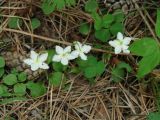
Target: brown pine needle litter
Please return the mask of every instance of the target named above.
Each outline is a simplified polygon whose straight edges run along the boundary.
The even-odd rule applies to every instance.
[[[107,66],[104,75],[95,78],[95,84],[90,85],[88,81],[83,78],[82,74],[73,75],[72,73],[67,73],[67,82],[65,83],[67,87],[63,88],[63,84],[59,87],[53,87],[47,84],[47,73],[41,74],[37,76],[31,72],[30,74],[38,78],[36,81],[45,81],[47,88],[47,93],[44,95],[35,99],[27,95],[28,99],[24,101],[16,101],[8,104],[0,105],[0,120],[11,120],[5,118],[9,116],[13,117],[17,120],[146,120],[146,117],[149,113],[157,110],[155,98],[152,88],[152,84],[146,84],[145,81],[152,81],[153,79],[160,80],[160,72],[158,69],[153,71],[152,74],[143,79],[142,82],[138,81],[133,74],[128,74],[121,83],[113,83],[111,80],[111,70],[108,61],[104,60]],[[86,21],[91,24],[93,21],[90,15],[84,12],[82,8],[86,0],[77,0],[77,5],[74,7],[66,8],[60,11],[54,11],[50,16],[45,16],[40,9],[40,5],[41,1],[37,0],[1,0],[0,7],[1,16],[0,27],[0,55],[5,55],[6,52],[16,52],[18,55],[23,54],[27,55],[31,49],[35,49],[38,51],[56,47],[54,45],[60,45],[64,46],[69,45],[74,41],[84,42],[92,46],[96,42],[91,32],[86,37],[79,34],[78,30],[81,21]],[[135,38],[141,38],[145,36],[153,36],[158,42],[158,39],[155,35],[154,29],[155,11],[153,2],[146,2],[142,0],[139,2],[131,1],[133,7],[128,8],[128,14],[127,14],[124,22],[125,26],[125,33],[127,36],[131,36]],[[97,55],[108,54],[113,54],[113,56],[118,57],[108,47],[107,42],[102,45],[102,48],[93,48],[92,52]],[[16,29],[10,28],[8,27],[9,19],[16,16],[20,17],[24,24]],[[31,18],[36,17],[41,20],[41,26],[33,31],[30,27]],[[124,55],[126,60],[131,62],[134,69],[138,69],[136,67],[137,60],[132,55],[120,54],[119,56],[123,59]],[[13,59],[18,59],[13,57],[14,58],[7,61],[8,69],[11,67],[17,67],[17,62],[15,65]],[[18,64],[22,71],[24,69],[21,64]],[[153,12],[145,12],[150,10]],[[3,99],[0,95],[0,99],[3,100]],[[30,68],[25,68],[26,70]]]

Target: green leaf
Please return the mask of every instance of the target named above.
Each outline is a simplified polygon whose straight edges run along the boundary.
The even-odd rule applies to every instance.
[[[32,18],[34,19],[31,19],[31,25],[33,30],[37,28],[41,25],[40,20],[36,18]]]
[[[90,27],[89,24],[85,23],[82,23],[79,28],[79,32],[83,35],[88,35],[90,31]]]
[[[53,69],[57,72],[61,72],[66,70],[68,66],[67,65],[65,66],[59,62],[54,62],[52,63]]]
[[[17,17],[11,17],[9,20],[8,26],[10,27],[8,28],[13,28],[14,29],[19,28],[17,27],[22,25],[22,20]]]
[[[48,53],[47,64],[50,64],[52,61],[52,59],[55,54],[55,50],[53,49],[51,49],[47,51]]]
[[[95,12],[97,10],[98,6],[98,4],[96,0],[88,0],[85,5],[85,11],[88,12]]]
[[[125,18],[123,11],[122,10],[118,10],[116,11],[115,11],[113,15],[115,20],[115,22],[123,22],[124,20],[124,16]]]
[[[61,9],[65,8],[65,1],[63,0],[55,0],[53,1],[58,11],[59,10],[63,10]]]
[[[19,75],[18,73],[18,81],[22,82],[26,81],[27,77],[27,74],[23,72],[22,71]]]
[[[112,81],[117,83],[122,81],[125,75],[125,73],[124,69],[120,69],[116,67],[117,68],[113,68],[111,74],[111,79]]]
[[[0,79],[4,74],[4,68],[0,68]]]
[[[66,4],[66,6],[70,7],[71,6],[75,6],[76,5],[76,1],[74,0],[65,0]]]
[[[153,53],[159,49],[159,48],[156,41],[154,39],[150,38],[143,38],[139,40],[137,40],[131,44],[129,48],[131,52],[139,56],[147,56]]]
[[[0,57],[0,68],[3,68],[5,65],[5,61],[3,57]]]
[[[103,27],[108,28],[110,24],[114,21],[114,16],[110,14],[106,14],[108,15],[104,15],[102,19],[103,21]]]
[[[100,29],[102,30],[97,30],[95,33],[95,38],[103,42],[107,42],[108,39],[109,41],[110,37],[110,31],[107,29]]]
[[[99,76],[105,71],[105,64],[101,61],[99,61],[95,67],[96,69],[96,75],[100,75]]]
[[[50,84],[56,87],[60,86],[61,83],[63,79],[63,73],[61,72],[54,72],[56,73],[52,73],[49,77],[49,80]]]
[[[103,22],[101,17],[100,17],[98,13],[94,12],[91,14],[91,15],[94,21],[94,26],[95,30],[100,30],[102,28],[103,24],[102,22]]]
[[[96,67],[92,66],[91,67],[87,67],[84,71],[84,76],[89,79],[90,78],[96,77],[96,72],[97,74],[96,69]]]
[[[114,23],[110,28],[110,33],[111,31],[112,35],[117,35],[118,31],[119,32],[123,33],[124,29],[124,27],[122,23]]]
[[[157,9],[157,16],[155,28],[156,34],[160,39],[160,9]]]
[[[137,74],[138,78],[141,78],[152,71],[159,63],[160,61],[160,51],[155,51],[155,53],[149,55],[142,58],[142,60],[137,64],[139,64],[139,68]]]
[[[3,78],[3,82],[7,85],[13,85],[17,83],[17,79],[16,75],[12,74],[10,74],[8,75]]]
[[[117,68],[122,69],[124,68],[129,72],[133,71],[132,70],[131,66],[128,64],[124,62],[120,62],[117,66]]]
[[[3,94],[8,93],[8,89],[7,86],[6,86],[2,84],[0,86],[0,96]]]
[[[38,97],[44,95],[46,92],[46,86],[45,88],[44,84],[40,83],[34,83],[31,81],[27,83],[27,87],[30,91],[32,97]]]
[[[43,10],[44,14],[48,15],[52,13],[55,9],[55,5],[50,1],[49,2],[46,0],[42,3],[41,9],[42,7],[42,12]]]
[[[14,85],[14,92],[17,94],[15,95],[19,95],[22,96],[26,94],[26,85],[22,83],[18,83]]]
[[[160,113],[158,112],[153,112],[149,113],[149,115],[147,116],[147,120],[159,120],[160,116]]]

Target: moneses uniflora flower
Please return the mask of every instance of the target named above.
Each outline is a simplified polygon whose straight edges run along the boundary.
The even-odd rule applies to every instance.
[[[88,54],[86,53],[90,52],[91,48],[91,46],[83,44],[85,45],[83,45],[79,42],[75,42],[75,49],[76,50],[72,51],[71,55],[75,57],[75,58],[79,57],[83,60],[87,60],[87,56],[84,54]]]
[[[31,70],[34,71],[38,70],[39,68],[43,69],[47,69],[50,67],[44,62],[47,60],[48,54],[49,53],[39,54],[34,51],[31,51],[30,58],[24,60],[24,64],[25,63],[31,66]]]
[[[53,57],[52,61],[56,62],[60,62],[64,65],[68,65],[69,60],[71,60],[75,59],[75,57],[71,55],[71,46],[67,46],[67,47],[63,49],[62,47],[58,46],[56,46],[55,49],[57,54],[53,56]]]
[[[131,52],[127,49],[130,47],[127,45],[129,45],[132,38],[130,37],[124,37],[122,33],[118,32],[117,37],[118,38],[112,41],[109,41],[109,43],[113,48],[114,46],[114,50],[115,54],[118,54],[122,52],[124,53],[128,53],[127,54]]]

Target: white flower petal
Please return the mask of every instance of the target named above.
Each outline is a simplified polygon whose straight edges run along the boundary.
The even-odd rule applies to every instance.
[[[82,50],[85,54],[86,53],[90,52],[91,48],[91,46],[87,45],[83,45]]]
[[[115,54],[119,54],[122,50],[121,47],[115,47]]]
[[[61,57],[60,55],[54,55],[52,59],[52,61],[59,62],[60,62],[62,58]]]
[[[26,63],[28,65],[32,65],[33,64],[33,60],[31,59],[26,59],[22,61],[24,61],[24,63]]]
[[[80,57],[82,60],[87,60],[87,56],[83,53],[82,54],[81,52]]]
[[[58,46],[56,46],[55,49],[57,54],[63,54],[64,51],[62,47]]]
[[[44,63],[43,62],[40,66],[41,69],[49,69],[49,68],[48,64]]]
[[[132,39],[133,38],[127,37],[125,37],[123,41],[124,44],[127,45],[129,44]]]
[[[113,40],[115,41],[109,41],[109,43],[112,47],[116,47],[119,46],[117,40]]]
[[[42,54],[38,57],[41,62],[43,62],[47,60],[48,54],[49,53],[46,53]]]
[[[123,53],[129,54],[131,52],[127,49],[123,50]]]
[[[38,56],[38,52],[37,54],[36,52],[32,50],[30,56],[30,57],[32,60],[36,60]]]
[[[70,60],[76,59],[78,56],[79,55],[73,52],[72,53],[67,55],[67,58]]]
[[[78,50],[80,50],[82,48],[82,44],[81,43],[77,41],[75,45],[75,49]]]
[[[125,50],[129,48],[129,46],[125,45],[123,45],[121,46],[123,50]]]
[[[66,58],[62,58],[61,61],[62,64],[64,65],[68,65],[68,59]]]
[[[37,64],[32,64],[31,66],[31,70],[34,71],[36,71],[39,67],[39,65]]]
[[[118,40],[123,40],[123,34],[120,32],[118,32],[117,37]]]
[[[75,57],[76,59],[79,55],[79,51],[77,50],[75,50],[71,52],[71,55]]]
[[[71,52],[71,46],[67,46],[64,50],[64,53],[68,53]]]

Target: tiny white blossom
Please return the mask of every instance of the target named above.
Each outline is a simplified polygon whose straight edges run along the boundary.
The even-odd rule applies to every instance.
[[[55,49],[57,54],[53,56],[52,61],[56,62],[60,62],[64,65],[68,65],[69,60],[72,60],[76,58],[70,54],[71,52],[71,46],[67,46],[67,47],[63,49],[62,47],[58,46],[56,46]]]
[[[71,52],[71,55],[75,57],[75,58],[79,57],[83,60],[87,60],[87,56],[85,54],[89,53],[91,49],[91,46],[83,44],[85,45],[83,45],[79,42],[75,42],[75,50]]]
[[[47,61],[48,53],[45,53],[40,55],[34,51],[31,51],[30,58],[24,60],[24,64],[25,63],[31,66],[31,70],[34,71],[35,71],[40,68],[43,69],[47,69],[50,67],[45,63],[46,59]]]
[[[131,43],[129,42],[133,39],[130,37],[124,37],[122,33],[118,32],[117,37],[118,38],[112,41],[109,41],[109,43],[113,48],[114,46],[114,50],[115,54],[118,54],[122,52],[124,53],[128,53],[127,54],[131,52],[128,50],[129,46],[127,46]]]

